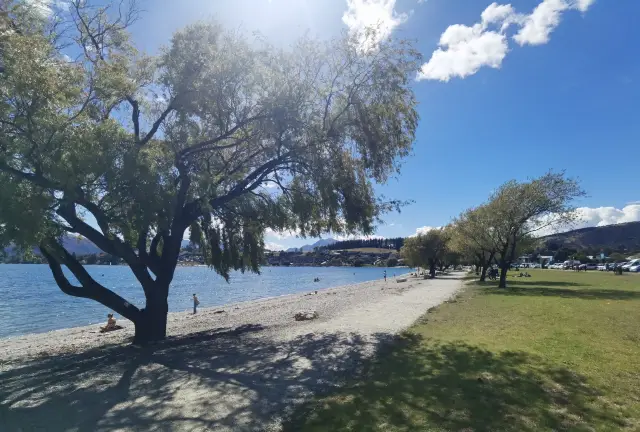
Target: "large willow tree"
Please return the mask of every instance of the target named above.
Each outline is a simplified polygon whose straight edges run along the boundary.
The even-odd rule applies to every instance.
[[[388,40],[364,51],[361,37],[322,42],[302,39],[286,50],[274,48],[260,39],[249,39],[210,23],[194,24],[175,34],[160,56],[151,57],[134,49],[126,30],[137,17],[135,7],[92,6],[87,0],[41,3],[3,0],[0,21],[0,244],[26,248],[37,246],[47,260],[59,289],[70,295],[95,300],[134,322],[137,342],[162,339],[166,336],[167,299],[183,237],[190,228],[191,239],[201,247],[207,263],[226,279],[234,269],[258,271],[265,229],[294,230],[313,236],[328,232],[370,234],[382,213],[398,204],[375,196],[373,186],[399,170],[399,160],[410,152],[417,123],[416,102],[409,83],[419,64],[419,57],[406,43]],[[130,267],[145,294],[146,304],[141,310],[92,278],[83,266],[62,246],[67,235],[82,235],[107,253],[118,256]]]

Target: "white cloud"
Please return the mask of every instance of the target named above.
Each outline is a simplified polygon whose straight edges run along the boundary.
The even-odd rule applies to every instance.
[[[265,249],[273,251],[281,251],[286,249],[286,247],[280,244],[272,242],[265,242]]]
[[[51,4],[51,0],[25,0],[25,5],[30,8],[31,11],[40,16],[44,18],[49,17],[52,13]]]
[[[542,236],[565,231],[590,227],[597,227],[623,223],[640,221],[640,203],[630,203],[621,209],[613,207],[599,207],[595,208],[585,207],[576,208],[578,215],[578,220],[573,226],[550,227],[542,229],[536,232],[536,236]]]
[[[519,45],[538,45],[545,44],[550,40],[550,35],[560,23],[563,12],[572,9],[578,10],[585,13],[595,0],[543,0],[526,19],[523,26],[513,38]]]
[[[427,233],[432,230],[438,230],[442,228],[441,226],[436,227],[428,226],[425,226],[417,228],[415,234],[414,234],[409,237],[414,237],[418,235],[423,235]]]
[[[349,32],[352,36],[356,36],[365,50],[375,49],[380,42],[390,36],[394,29],[408,19],[408,15],[404,13],[397,13],[394,8],[397,0],[347,0],[347,8],[342,17],[343,23],[349,28]],[[375,28],[375,33],[372,35],[367,35],[367,29]]]
[[[582,220],[578,223],[579,227],[605,226],[607,225],[640,221],[640,204],[631,204],[620,209],[613,207],[601,207],[595,208],[583,207],[576,209]]]
[[[481,22],[485,28],[492,24],[499,24],[502,31],[506,30],[509,25],[520,23],[524,18],[523,16],[517,13],[511,4],[501,5],[494,2],[483,11],[481,15]]]
[[[574,2],[575,8],[582,12],[586,12],[591,5],[596,1],[594,0],[578,0]]]
[[[569,4],[564,0],[543,0],[527,18],[523,26],[513,38],[519,45],[540,45],[548,42],[551,32],[559,25],[562,12],[569,9]]]
[[[431,59],[421,67],[417,77],[418,80],[426,79],[448,81],[454,77],[464,78],[477,72],[481,67],[486,66],[494,68],[499,68],[508,51],[508,44],[504,35],[493,31],[485,31],[482,26],[477,24],[472,27],[456,24],[448,28],[443,34],[440,41],[440,47],[432,55]]]
[[[548,42],[551,32],[559,25],[562,12],[571,9],[586,12],[595,0],[543,0],[530,15],[518,14],[511,4],[492,3],[482,12],[480,22],[470,26],[455,24],[448,27],[441,36],[438,48],[433,52],[429,61],[422,66],[417,76],[417,80],[429,79],[446,82],[455,77],[463,78],[475,74],[481,67],[500,68],[509,50],[509,46],[506,32],[512,26],[520,27],[513,38],[519,45],[540,45]]]
[[[67,10],[69,6],[69,2],[66,0],[24,0],[24,2],[34,13],[43,18],[47,18],[51,16],[55,9],[63,10]]]
[[[290,238],[293,238],[299,235],[299,230],[293,231],[289,231],[277,232],[270,228],[265,229],[265,234],[274,238],[278,240],[282,240]]]

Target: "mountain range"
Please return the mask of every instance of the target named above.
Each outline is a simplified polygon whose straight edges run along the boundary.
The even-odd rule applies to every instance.
[[[285,251],[288,252],[297,252],[301,250],[304,252],[309,252],[313,250],[318,247],[328,246],[338,241],[332,238],[328,238],[326,239],[321,239],[312,244],[306,244],[299,248],[290,248]]]
[[[584,228],[542,237],[542,238],[548,246],[553,243],[557,246],[578,249],[603,249],[607,248],[615,251],[640,252],[640,222],[630,222],[628,223]]]
[[[97,254],[103,253],[103,251],[90,241],[84,237],[68,236],[63,239],[63,245],[68,252],[77,256]],[[9,247],[5,248],[5,253],[12,255],[14,247]],[[182,240],[182,247],[186,246],[190,243],[189,240]],[[39,255],[39,250],[34,247],[34,252]]]
[[[598,248],[607,248],[635,252],[640,251],[640,222],[631,222],[621,224],[584,228],[546,236],[541,238],[547,245],[554,243],[560,247],[568,247],[577,249]],[[63,241],[65,247],[70,253],[74,253],[78,256],[103,253],[100,249],[87,239],[80,237],[68,236]],[[337,242],[333,237],[319,240],[312,244],[307,244],[299,248],[288,248],[286,252],[295,252],[300,251],[309,252],[318,247],[327,246]],[[13,250],[11,246],[4,250],[9,256]],[[189,244],[189,240],[183,240],[182,245],[183,247]]]

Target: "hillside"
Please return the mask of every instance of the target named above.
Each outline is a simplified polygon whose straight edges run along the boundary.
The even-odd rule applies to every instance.
[[[309,252],[313,251],[316,247],[322,247],[330,245],[337,241],[332,238],[325,239],[321,239],[312,244],[306,244],[299,248],[290,248],[285,251],[288,252],[297,252],[301,250],[303,252]]]
[[[85,238],[72,236],[68,236],[63,239],[63,244],[66,250],[70,253],[79,256],[102,253],[102,250],[101,250],[91,242]],[[4,249],[4,252],[9,256],[14,255],[14,247],[10,246]],[[40,255],[38,248],[34,248],[33,251],[36,255]]]
[[[609,249],[613,251],[624,252],[633,252],[640,251],[640,222],[631,222],[629,223],[585,228],[547,236],[541,238],[548,246],[552,246],[572,248],[581,250],[588,249]]]

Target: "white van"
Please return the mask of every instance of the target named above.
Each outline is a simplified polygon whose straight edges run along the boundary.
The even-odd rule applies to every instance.
[[[626,264],[622,266],[623,271],[630,271],[630,268],[633,267],[640,265],[640,259],[633,259]]]

